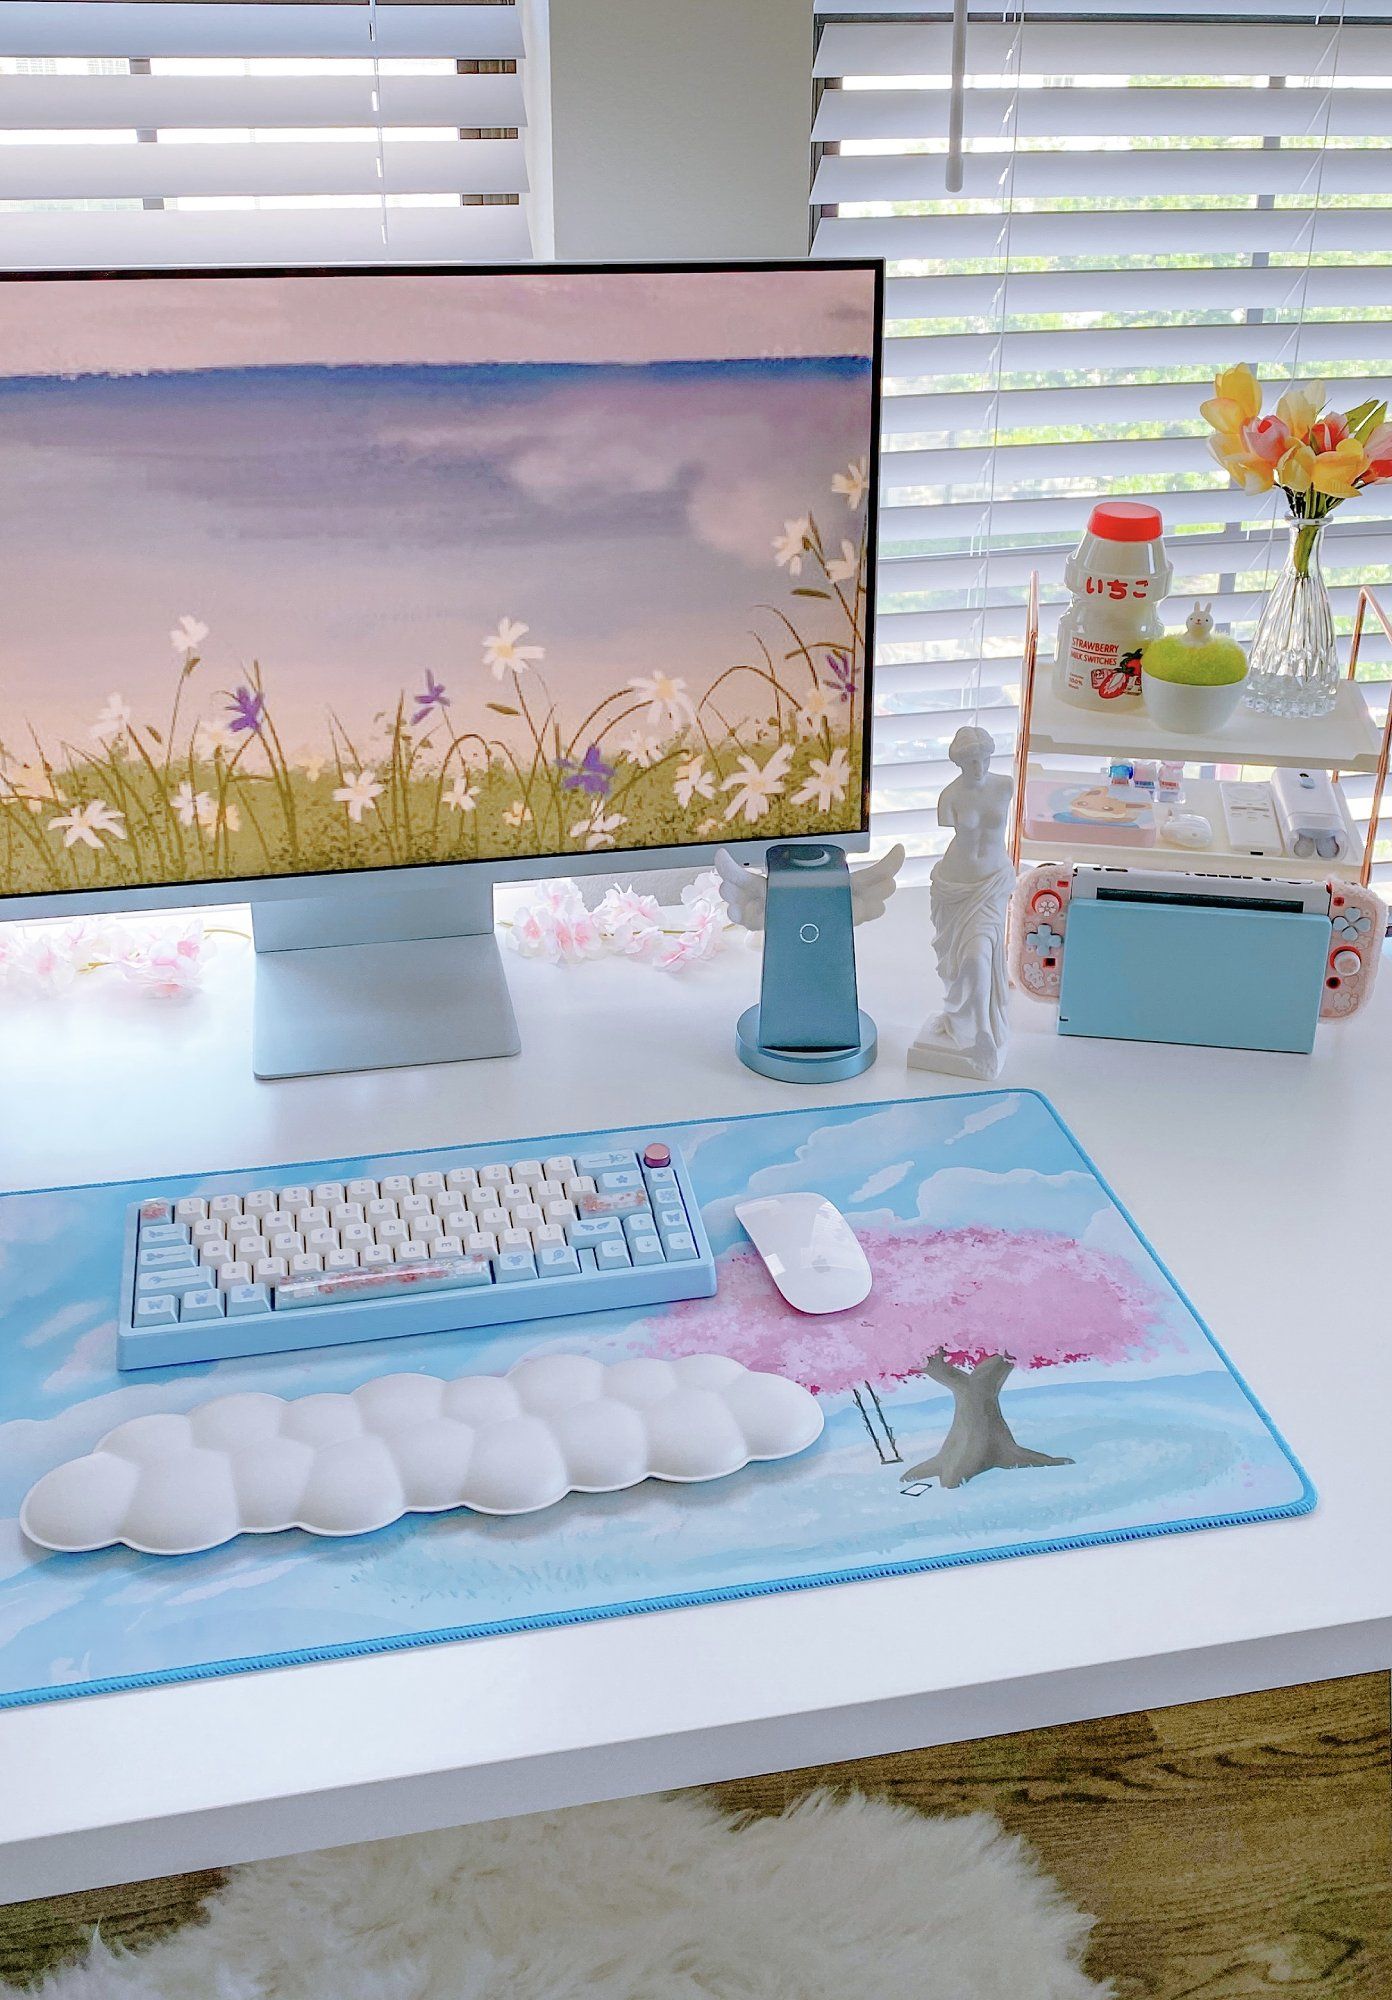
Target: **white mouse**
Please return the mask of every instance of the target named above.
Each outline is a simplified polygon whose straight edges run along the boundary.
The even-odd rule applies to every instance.
[[[1171,810],[1161,826],[1162,837],[1169,844],[1192,849],[1205,848],[1212,844],[1213,832],[1211,822],[1203,815],[1195,812]]]
[[[782,1195],[752,1198],[735,1204],[735,1213],[760,1254],[773,1281],[788,1304],[800,1312],[815,1314],[841,1311],[861,1302],[872,1289],[872,1274],[864,1252],[845,1218],[829,1200],[813,1192],[795,1192]]]

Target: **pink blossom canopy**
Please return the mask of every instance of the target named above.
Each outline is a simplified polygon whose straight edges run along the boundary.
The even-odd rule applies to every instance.
[[[786,1306],[753,1249],[739,1249],[721,1260],[717,1298],[681,1304],[655,1323],[655,1351],[674,1356],[716,1350],[750,1367],[786,1375],[817,1391],[840,1392],[862,1381],[902,1381],[940,1350],[957,1366],[972,1366],[993,1354],[1033,1369],[1089,1359],[1109,1364],[1152,1354],[1166,1340],[1160,1296],[1121,1258],[1047,1231],[968,1227],[856,1230],[874,1273],[874,1289],[859,1308],[817,1320]]]

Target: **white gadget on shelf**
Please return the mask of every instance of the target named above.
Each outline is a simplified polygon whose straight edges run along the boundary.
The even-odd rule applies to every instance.
[[[1349,846],[1347,829],[1330,779],[1324,770],[1279,768],[1273,773],[1272,790],[1275,811],[1289,852],[1299,858],[1339,859]]]
[[[1011,975],[1027,994],[1058,1003],[1060,1033],[1309,1052],[1317,1020],[1346,1018],[1366,1003],[1375,981],[1387,924],[1387,911],[1372,890],[1343,882],[1319,883],[1096,866],[1044,864],[1023,874],[1011,902]]]
[[[1235,854],[1260,858],[1279,856],[1285,851],[1281,830],[1273,805],[1270,786],[1264,782],[1238,781],[1222,781],[1220,788],[1229,846]]]
[[[1195,811],[1170,809],[1161,823],[1161,837],[1166,844],[1196,850],[1208,848],[1212,844],[1213,832],[1211,823],[1206,816]]]
[[[813,1314],[841,1311],[861,1302],[872,1289],[872,1274],[863,1249],[846,1219],[829,1200],[814,1192],[794,1192],[735,1203],[735,1214],[755,1245],[783,1299],[797,1311]]]
[[[410,1372],[371,1380],[349,1394],[321,1393],[288,1400],[268,1393],[232,1394],[199,1405],[187,1414],[146,1414],[105,1434],[92,1452],[51,1469],[29,1490],[19,1513],[24,1534],[41,1547],[69,1553],[122,1544],[152,1555],[190,1554],[218,1546],[241,1533],[265,1534],[297,1527],[320,1536],[372,1533],[410,1512],[434,1513],[459,1508],[495,1515],[535,1512],[573,1492],[614,1493],[650,1478],[686,1483],[720,1478],[755,1462],[800,1453],[820,1435],[824,1418],[815,1397],[799,1384],[710,1353],[672,1360],[637,1358],[605,1364],[583,1355],[552,1353],[524,1359],[505,1375],[466,1376],[450,1381]]]

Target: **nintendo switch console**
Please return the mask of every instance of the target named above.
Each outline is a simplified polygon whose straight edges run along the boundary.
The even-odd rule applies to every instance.
[[[1348,1018],[1367,1001],[1374,984],[1386,929],[1387,911],[1371,890],[1343,882],[1322,884],[1097,866],[1044,864],[1023,875],[1012,900],[1009,935],[1012,978],[1027,994],[1058,1004],[1060,1033],[1309,1052],[1317,1021]]]

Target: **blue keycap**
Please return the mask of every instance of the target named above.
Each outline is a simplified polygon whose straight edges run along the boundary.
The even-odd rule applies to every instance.
[[[191,1243],[145,1248],[142,1243],[139,1260],[139,1269],[143,1273],[197,1266],[198,1259],[197,1252]]]
[[[185,1291],[180,1302],[180,1322],[184,1323],[219,1319],[223,1318],[223,1304],[222,1297],[218,1290],[206,1286],[200,1289]]]
[[[599,1191],[606,1193],[641,1191],[644,1185],[642,1174],[636,1169],[602,1171],[596,1177]]]
[[[579,1257],[574,1249],[555,1244],[543,1246],[536,1254],[537,1275],[544,1277],[577,1274],[580,1269]]]
[[[693,1259],[697,1256],[697,1248],[693,1237],[689,1230],[663,1231],[663,1241],[668,1261],[685,1261]]]
[[[148,1224],[142,1223],[139,1232],[139,1243],[142,1251],[147,1248],[165,1247],[189,1242],[189,1231],[186,1225],[171,1223]]]
[[[596,1269],[595,1252],[593,1248],[577,1248],[576,1253],[582,1274],[593,1274]]]
[[[646,1176],[649,1187],[657,1197],[659,1190],[672,1189],[674,1199],[679,1186],[677,1174],[672,1167],[646,1169]]]
[[[652,1215],[646,1210],[634,1214],[626,1215],[623,1219],[623,1226],[626,1238],[631,1242],[636,1237],[651,1236],[655,1233]]]
[[[655,1219],[660,1230],[664,1232],[669,1229],[686,1229],[687,1219],[683,1208],[662,1204],[656,1208]]]
[[[176,1324],[178,1319],[177,1301],[171,1292],[142,1297],[136,1304],[133,1321],[136,1328],[162,1327]]]
[[[607,1170],[633,1168],[636,1164],[636,1155],[631,1151],[596,1152],[576,1156],[576,1169],[578,1174],[594,1176]]]
[[[165,1270],[139,1275],[136,1281],[136,1299],[171,1292],[207,1289],[207,1271],[201,1267]]]
[[[531,1253],[519,1251],[502,1252],[493,1262],[495,1279],[499,1284],[534,1278],[538,1275],[536,1265]]]
[[[636,1234],[630,1237],[628,1245],[633,1265],[638,1267],[659,1264],[666,1261],[661,1242],[656,1235],[650,1233],[641,1235]]]
[[[596,1269],[602,1273],[629,1268],[631,1261],[627,1246],[622,1237],[607,1238],[595,1246]]]
[[[226,1301],[228,1317],[248,1316],[271,1311],[271,1302],[267,1287],[258,1283],[235,1285],[228,1290]]]
[[[602,1240],[616,1237],[622,1242],[623,1224],[618,1216],[601,1216],[581,1219],[567,1226],[570,1245],[574,1248],[595,1245]]]

